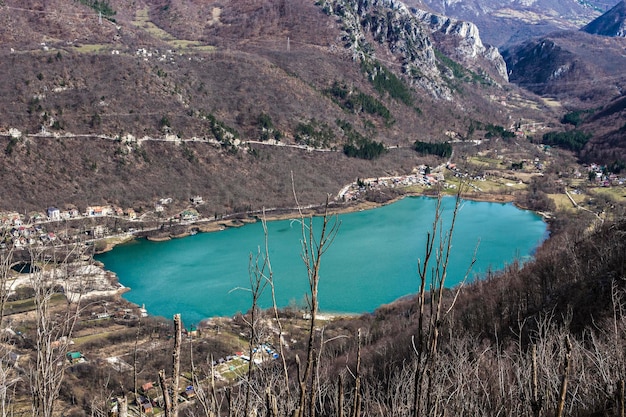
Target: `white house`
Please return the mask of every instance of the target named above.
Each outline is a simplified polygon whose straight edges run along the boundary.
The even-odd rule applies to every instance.
[[[47,215],[50,220],[60,220],[61,218],[61,214],[59,209],[55,207],[49,207],[47,210]]]
[[[203,204],[203,197],[199,195],[197,195],[190,198],[192,204],[197,205]]]

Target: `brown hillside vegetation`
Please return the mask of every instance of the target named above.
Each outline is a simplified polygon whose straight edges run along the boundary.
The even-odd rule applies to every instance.
[[[602,225],[592,232],[578,232],[574,227],[559,235],[539,250],[535,260],[523,265],[513,264],[504,271],[456,289],[437,290],[443,269],[424,269],[425,298],[418,296],[401,300],[362,317],[326,321],[320,318],[313,327],[294,310],[281,311],[277,322],[272,311],[261,312],[252,305],[249,312],[228,322],[213,320],[197,335],[185,337],[180,355],[181,382],[209,395],[190,400],[182,395],[180,415],[248,415],[251,408],[275,416],[340,416],[355,410],[358,415],[387,416],[437,415],[458,413],[488,416],[554,414],[561,407],[573,416],[621,415],[624,354],[626,331],[623,305],[626,277],[625,223],[621,221]],[[128,398],[129,412],[136,413],[133,388],[155,380],[156,369],[172,369],[173,325],[157,319],[127,322],[86,319],[102,309],[102,302],[88,302],[84,307],[74,335],[79,348],[89,361],[67,366],[57,408],[76,416],[103,413],[112,408],[111,396]],[[283,368],[280,360],[270,361],[239,377],[243,382],[224,390],[223,379],[210,384],[218,367],[225,376],[224,367],[211,361],[240,348],[246,356],[262,340],[274,340],[272,349],[278,349],[281,331],[290,338]],[[138,380],[134,382],[132,369],[116,371],[102,359],[116,353],[136,367]],[[34,347],[29,338],[13,337],[12,342],[21,353]],[[136,391],[153,399],[155,406],[164,407],[160,394],[139,387]],[[263,259],[251,269],[252,287],[259,273],[267,272]],[[32,326],[22,320],[19,328],[32,335]],[[433,247],[416,256],[425,263]],[[29,393],[19,384],[16,399]],[[323,261],[315,248],[309,258]],[[446,264],[431,258],[430,266]],[[583,215],[572,223],[586,223]],[[98,329],[97,337],[83,337]],[[305,368],[312,367],[306,379]],[[447,252],[446,237],[442,249]],[[314,267],[310,271],[319,280]]]
[[[626,117],[626,97],[623,96],[610,102],[596,112],[590,115],[581,126],[583,130],[594,132],[595,134],[591,141],[583,150],[581,157],[587,161],[602,161],[609,164],[619,161],[626,161]]]
[[[147,208],[164,195],[184,202],[200,192],[207,196],[207,203],[199,208],[208,216],[268,207],[292,207],[291,176],[293,171],[296,188],[305,202],[319,202],[331,190],[336,193],[342,186],[362,177],[409,171],[420,162],[419,155],[409,149],[397,149],[374,161],[348,158],[339,152],[309,152],[299,149],[259,146],[255,155],[245,153],[233,154],[202,142],[187,142],[174,146],[170,143],[147,141],[136,147],[110,140],[94,138],[55,139],[36,138],[15,147],[10,155],[0,154],[0,169],[5,180],[3,203],[20,211],[41,210],[50,205],[74,204],[83,209],[87,205],[113,203],[126,207]],[[6,147],[8,142],[5,138],[1,146]]]
[[[50,204],[87,206],[91,200],[142,204],[165,192],[185,199],[189,193],[210,196],[218,213],[245,206],[279,206],[290,199],[276,185],[289,181],[289,164],[282,161],[282,150],[264,145],[252,159],[247,145],[235,145],[236,140],[246,141],[275,136],[284,144],[294,144],[299,126],[314,126],[331,134],[326,150],[341,149],[346,142],[360,137],[408,148],[416,140],[447,141],[446,131],[466,133],[471,120],[501,124],[520,117],[549,120],[553,113],[515,105],[519,93],[499,86],[477,83],[453,61],[441,61],[438,68],[450,78],[444,88],[453,88],[454,100],[441,100],[404,77],[398,57],[367,35],[390,71],[402,79],[412,106],[378,90],[344,46],[342,25],[337,16],[327,16],[314,2],[136,2],[110,1],[101,23],[95,8],[86,6],[91,2],[53,0],[46,2],[6,1],[0,12],[5,22],[0,35],[6,46],[0,53],[0,89],[4,101],[0,130],[18,129],[19,137],[4,136],[2,161],[7,183],[1,194],[4,209],[34,210]],[[364,163],[328,152],[309,157],[317,162],[298,168],[307,169],[303,187],[321,187],[311,197],[337,191],[343,180],[412,170],[413,163],[394,164],[395,156],[385,157],[388,162]],[[337,84],[378,107],[368,109],[346,107],[327,91]],[[156,150],[143,138],[168,139],[169,150]],[[512,106],[502,107],[498,98],[510,94]],[[175,145],[175,138],[186,140],[197,138],[199,143]],[[269,132],[258,122],[263,115],[272,126]],[[305,203],[319,202],[319,198],[310,199],[305,191]],[[229,175],[221,174],[223,165],[229,165]],[[452,73],[465,77],[456,80]]]

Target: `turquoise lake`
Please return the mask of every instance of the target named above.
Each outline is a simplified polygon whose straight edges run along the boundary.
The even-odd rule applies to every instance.
[[[197,323],[204,318],[231,315],[248,310],[251,302],[250,287],[249,258],[265,245],[261,222],[254,224],[162,242],[139,240],[117,246],[111,251],[97,256],[107,269],[117,273],[120,283],[132,289],[123,296],[138,305],[144,304],[150,314],[171,318],[176,313],[181,313],[186,325]],[[425,197],[409,197],[387,206],[338,216],[340,222],[339,233],[322,260],[319,289],[320,309],[327,312],[356,313],[370,312],[382,305],[418,291],[417,262],[423,255],[427,232],[431,229],[437,200]],[[536,213],[521,210],[510,204],[464,201],[458,215],[453,237],[450,263],[446,285],[451,288],[463,279],[477,245],[476,261],[469,279],[475,279],[489,269],[500,269],[517,259],[526,261],[547,236],[547,226]],[[308,287],[305,267],[301,258],[301,227],[298,221],[281,220],[268,222],[268,242],[278,305],[302,304]],[[444,228],[449,224],[454,204],[454,198],[443,198]],[[269,288],[262,300],[262,308],[271,306]],[[321,218],[316,218],[313,225],[321,225]]]

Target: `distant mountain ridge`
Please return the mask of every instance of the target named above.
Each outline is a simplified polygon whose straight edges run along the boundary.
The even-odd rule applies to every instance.
[[[626,45],[624,40],[626,24],[626,1],[622,0],[611,9],[582,28],[578,31],[556,31],[541,37],[534,38],[513,46],[503,52],[509,72],[511,81],[530,90],[543,95],[548,94],[569,100],[580,100],[582,105],[587,107],[599,103],[604,104],[613,98],[621,96],[626,86],[626,77],[623,72],[626,59],[623,52]]]
[[[427,7],[437,13],[475,23],[479,28],[484,42],[501,48],[507,47],[535,36],[540,36],[558,30],[579,28],[604,12],[613,3],[609,4],[604,0],[579,1],[573,0],[428,0],[407,0],[408,5],[418,7]]]
[[[526,41],[503,52],[509,71],[509,76],[511,81],[538,94],[552,96],[574,107],[590,107],[604,104],[613,98],[620,96],[626,87],[626,77],[623,72],[626,61],[623,51],[626,46],[626,38],[607,38],[589,34],[581,31],[562,31]]]
[[[626,37],[626,1],[622,0],[610,10],[588,24],[581,29],[583,31],[591,34],[595,34],[612,37]]]

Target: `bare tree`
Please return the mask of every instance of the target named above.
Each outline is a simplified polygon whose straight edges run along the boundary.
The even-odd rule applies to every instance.
[[[308,403],[309,407],[309,414],[313,413],[315,401],[315,395],[313,377],[314,370],[315,330],[317,315],[319,307],[318,294],[321,261],[323,256],[336,237],[340,223],[336,216],[331,216],[329,212],[330,196],[327,196],[322,217],[322,223],[318,237],[316,236],[312,216],[306,221],[300,207],[294,187],[294,197],[299,208],[302,238],[301,242],[302,250],[302,258],[306,268],[309,286],[309,292],[307,296],[309,315],[309,327],[307,339],[307,356],[302,370],[300,361],[298,361],[298,372],[299,394],[298,408],[294,412],[294,416],[303,417]]]
[[[180,359],[182,340],[182,324],[180,314],[175,314],[174,317],[174,347],[172,353],[173,360],[172,371],[172,381],[170,386],[167,385],[165,370],[159,370],[159,383],[161,388],[164,404],[165,417],[177,417],[178,413],[178,399],[179,391],[180,369]]]
[[[571,367],[572,345],[569,336],[566,336],[565,341],[565,349],[566,349],[563,361],[563,369],[561,377],[561,382],[557,406],[556,410],[555,417],[562,417],[566,398],[568,382],[569,375]]]
[[[268,284],[268,279],[266,275],[266,269],[269,268],[269,258],[266,252],[262,253],[260,247],[254,257],[251,253],[249,261],[249,272],[251,301],[250,316],[249,320],[244,317],[249,329],[250,333],[248,341],[248,357],[249,357],[245,396],[245,415],[250,415],[250,406],[252,385],[253,359],[255,349],[260,343],[260,336],[258,330],[261,313],[259,306],[259,300]],[[264,227],[266,237],[267,235],[266,228]],[[267,236],[266,238],[266,247],[267,245]]]
[[[74,283],[72,290],[78,292],[78,298],[71,302],[69,297],[65,308],[61,311],[53,313],[53,299],[57,293],[58,284],[65,282],[66,293],[70,292],[71,271],[69,267],[70,259],[78,254],[79,248],[75,246],[63,254],[59,255],[56,249],[38,253],[31,251],[31,263],[38,264],[37,269],[30,275],[30,283],[35,291],[36,335],[35,339],[36,349],[34,361],[32,361],[29,375],[32,394],[32,405],[33,415],[39,417],[53,417],[66,366],[68,349],[73,330],[79,315],[81,287],[81,283]]]
[[[413,402],[412,409],[413,417],[430,414],[434,404],[432,397],[432,381],[430,377],[434,371],[433,367],[437,361],[439,337],[442,324],[444,319],[451,311],[456,301],[462,284],[458,288],[449,306],[444,310],[444,292],[450,258],[453,234],[458,213],[461,206],[461,195],[463,188],[462,183],[457,192],[450,226],[446,233],[443,229],[443,220],[442,197],[438,196],[431,230],[427,234],[424,256],[418,260],[419,292],[417,298],[418,315],[417,334],[414,340],[415,364]],[[462,281],[465,282],[475,262],[475,254]],[[428,293],[429,300],[425,299]],[[430,311],[425,311],[428,306]]]
[[[269,253],[268,235],[267,224],[265,216],[265,208],[263,211],[262,227],[263,225],[265,243],[264,248],[264,261],[263,263],[264,269],[261,271],[265,277],[271,291],[272,305],[272,310],[274,314],[274,321],[278,329],[279,353],[281,359],[284,382],[284,388],[286,392],[286,397],[290,398],[289,375],[283,346],[284,344],[284,333],[282,323],[280,319],[276,300],[273,273]]]
[[[10,343],[10,333],[5,331],[0,334],[0,416],[3,417],[10,415],[10,409],[13,397],[12,392],[17,382],[21,380],[20,376],[16,374],[12,366],[14,354],[12,351],[12,343]],[[5,328],[5,309],[9,294],[9,289],[11,273],[11,267],[13,260],[13,249],[12,245],[9,249],[0,251],[0,328]],[[4,236],[0,236],[0,241],[4,241]]]

